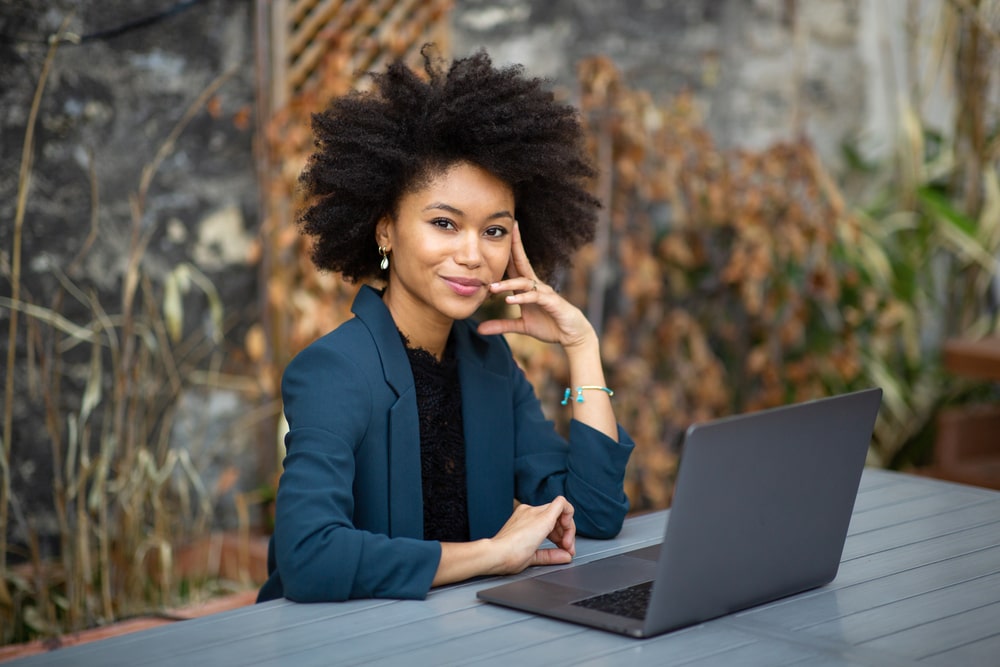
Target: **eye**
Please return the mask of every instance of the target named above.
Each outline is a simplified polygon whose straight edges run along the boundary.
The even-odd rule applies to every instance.
[[[430,220],[431,224],[442,229],[449,230],[455,228],[454,222],[446,218],[437,218]]]
[[[503,237],[509,233],[505,227],[497,225],[498,226],[490,226],[484,233],[486,237],[499,239]]]

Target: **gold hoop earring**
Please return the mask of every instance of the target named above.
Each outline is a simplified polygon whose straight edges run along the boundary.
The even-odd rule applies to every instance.
[[[380,269],[384,271],[388,269],[389,265],[389,261],[388,254],[389,250],[383,246],[378,246],[378,252],[382,258],[380,264]]]

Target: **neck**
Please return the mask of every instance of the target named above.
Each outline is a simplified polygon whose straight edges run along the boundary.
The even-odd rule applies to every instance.
[[[387,287],[383,295],[383,300],[396,326],[408,340],[411,347],[421,348],[434,355],[438,360],[442,359],[453,322],[450,318],[436,317],[413,304],[403,302],[399,299],[394,299],[390,288]]]

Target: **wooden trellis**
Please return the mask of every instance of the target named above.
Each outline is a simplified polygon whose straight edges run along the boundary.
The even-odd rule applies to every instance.
[[[447,18],[453,0],[269,0],[264,11],[269,11],[270,93],[270,109],[279,109],[293,96],[306,89],[319,78],[323,64],[334,50],[347,55],[347,65],[355,72],[379,70],[390,60],[415,54],[427,42],[437,42],[442,53],[446,53],[448,33]]]

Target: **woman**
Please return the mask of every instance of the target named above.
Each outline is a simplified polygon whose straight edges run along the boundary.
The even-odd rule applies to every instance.
[[[538,79],[526,78],[518,67],[494,68],[485,52],[454,62],[446,73],[424,52],[427,81],[398,62],[374,78],[374,89],[344,96],[313,120],[317,148],[301,178],[311,203],[300,224],[314,239],[313,259],[319,268],[339,272],[348,280],[382,279],[384,290],[362,287],[352,307],[355,317],[303,350],[286,368],[281,387],[289,430],[269,558],[269,577],[258,598],[326,601],[369,597],[424,598],[431,587],[489,574],[516,573],[529,566],[570,562],[577,534],[606,539],[618,533],[629,505],[622,484],[632,442],[616,423],[601,364],[598,338],[583,314],[543,281],[592,235],[598,203],[582,187],[591,175],[574,109],[557,104]],[[555,432],[501,334],[514,332],[563,346],[574,390],[566,390],[573,415],[567,441]],[[519,317],[476,323],[468,319],[492,296],[519,308]],[[546,538],[555,548],[540,548]]]

